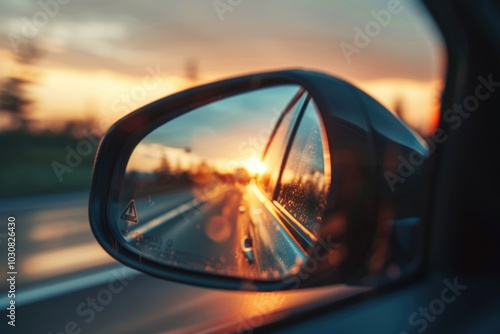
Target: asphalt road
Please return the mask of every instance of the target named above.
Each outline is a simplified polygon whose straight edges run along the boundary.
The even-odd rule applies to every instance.
[[[136,224],[128,224],[127,228],[129,232],[126,237],[132,250],[139,252],[145,257],[151,257],[155,260],[170,264],[174,263],[187,269],[192,269],[204,272],[208,271],[245,278],[259,278],[259,272],[255,263],[249,263],[242,250],[241,242],[249,229],[248,210],[239,210],[245,203],[243,199],[244,187],[231,185],[218,185],[209,192],[203,192],[204,197],[195,197],[191,191],[179,191],[173,200],[170,195],[164,195],[154,200],[155,206],[160,202],[164,210],[155,210],[155,214],[151,214],[152,206],[146,206],[144,201],[137,201],[137,216],[147,216]]]
[[[342,286],[310,290],[266,293],[212,290],[165,281],[150,277],[121,265],[104,252],[94,239],[87,218],[87,194],[79,193],[11,200],[0,202],[0,242],[1,254],[6,254],[6,223],[9,216],[16,217],[17,266],[16,289],[16,328],[7,325],[6,309],[8,301],[6,280],[2,278],[0,300],[0,333],[99,333],[224,332],[247,331],[253,327],[303,310],[357,292],[359,289]],[[3,278],[6,271],[6,256],[2,256],[0,266]],[[202,223],[192,220],[194,226]],[[223,209],[215,205],[212,210]]]

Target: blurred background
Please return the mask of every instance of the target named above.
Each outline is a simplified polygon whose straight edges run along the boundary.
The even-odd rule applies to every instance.
[[[412,3],[402,3],[400,13],[390,18],[378,34],[376,29],[358,38],[358,47],[354,42],[358,29],[364,32],[367,23],[375,20],[377,12],[387,8],[387,2],[356,1],[341,5],[330,1],[243,1],[237,7],[217,5],[215,1],[149,1],[141,4],[131,1],[70,1],[64,5],[54,1],[40,2],[23,0],[0,3],[0,59],[0,81],[1,93],[0,116],[1,142],[9,157],[2,164],[2,184],[0,196],[7,197],[82,189],[87,185],[93,153],[84,157],[78,168],[64,174],[62,183],[53,169],[52,162],[63,162],[67,154],[66,146],[75,149],[79,139],[89,134],[99,136],[117,119],[138,107],[159,98],[195,85],[245,73],[298,67],[322,71],[348,80],[371,94],[423,136],[429,135],[435,125],[444,59],[440,38],[423,9]]]
[[[381,11],[387,12],[390,1],[272,0],[233,1],[217,0],[132,1],[64,0],[18,0],[0,2],[0,146],[3,152],[0,165],[0,210],[2,216],[15,215],[18,222],[18,253],[19,279],[23,287],[36,286],[117,265],[93,239],[87,220],[87,198],[93,159],[99,139],[113,122],[137,108],[154,100],[196,85],[252,72],[299,68],[318,70],[345,79],[372,95],[423,137],[429,136],[436,127],[446,57],[442,39],[425,9],[416,1],[402,1],[394,14],[385,17]],[[5,241],[5,224],[1,225],[0,242]],[[213,298],[220,298],[223,292],[213,292]],[[0,266],[4,272],[6,260]]]

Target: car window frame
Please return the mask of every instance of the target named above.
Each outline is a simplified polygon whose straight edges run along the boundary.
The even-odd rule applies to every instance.
[[[331,157],[329,144],[324,123],[318,108],[312,97],[308,96],[304,104],[304,108],[299,116],[293,136],[291,136],[288,145],[287,150],[284,156],[282,166],[280,170],[280,174],[277,182],[273,199],[275,201],[282,206],[278,200],[282,185],[282,180],[286,165],[287,165],[295,140],[296,136],[301,125],[303,117],[311,104],[319,122],[318,123],[320,130],[320,138],[322,146],[323,162],[323,166],[325,182],[330,188],[332,178],[330,161]]]
[[[283,162],[289,148],[289,143],[294,137],[294,132],[300,122],[301,116],[307,105],[310,96],[304,88],[301,88],[292,99],[280,116],[271,134],[263,152],[260,161],[265,162],[269,150],[276,139],[276,136],[281,126],[283,121],[288,114],[289,113],[294,111],[294,108],[298,108],[297,116],[291,120],[290,129],[291,129],[290,136],[284,139],[287,139],[279,144],[282,151],[282,156],[278,157],[279,171],[275,181],[269,185],[271,192],[263,188],[260,181],[260,176],[256,183],[259,190],[271,201],[275,200],[276,193],[276,189],[284,167],[284,162]]]
[[[315,101],[307,91],[299,91],[280,117],[270,138],[262,156],[262,161],[264,161],[272,142],[275,138],[275,135],[281,125],[283,120],[287,113],[295,107],[295,103],[299,101],[306,94],[303,102],[298,113],[297,117],[291,127],[291,131],[287,141],[283,144],[285,147],[283,154],[280,160],[279,172],[275,184],[272,185],[273,190],[271,195],[257,183],[257,187],[262,194],[268,199],[272,207],[291,234],[306,253],[310,253],[314,248],[318,241],[318,236],[305,227],[295,216],[281,205],[278,201],[279,194],[281,187],[281,180],[293,145],[304,115],[308,108],[310,103],[313,103],[313,107],[319,121],[323,151],[323,160],[325,175],[328,185],[328,192],[331,185],[331,165],[330,146],[323,118]]]
[[[282,186],[283,175],[291,154],[296,138],[304,117],[310,106],[312,106],[313,111],[316,115],[320,132],[320,138],[322,146],[323,164],[323,168],[326,185],[327,183],[326,192],[327,194],[331,185],[331,164],[330,147],[324,122],[317,106],[312,97],[308,96],[297,122],[296,127],[289,141],[286,154],[285,154],[277,183],[273,200],[273,204],[283,213],[285,217],[292,225],[299,233],[301,239],[306,239],[307,249],[311,249],[316,245],[317,239],[317,234],[309,229],[302,223],[298,220],[294,214],[285,208],[279,200],[279,196]]]

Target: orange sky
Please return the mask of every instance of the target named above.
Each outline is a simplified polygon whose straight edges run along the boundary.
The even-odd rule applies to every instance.
[[[137,87],[142,87],[142,80],[135,77],[103,71],[87,73],[76,70],[52,70],[45,74],[41,85],[34,87],[32,95],[37,102],[36,109],[31,116],[35,119],[43,121],[58,120],[84,119],[90,116],[99,119],[100,123],[110,125],[117,119],[126,114],[125,110],[131,111],[149,102],[189,87],[191,83],[182,77],[174,76],[166,76],[158,87],[150,90],[142,97],[135,99],[131,98],[122,104],[123,108],[116,108],[117,101],[122,101],[123,94],[128,94]],[[394,107],[395,99],[400,96],[403,101],[405,110],[406,121],[416,128],[427,128],[427,123],[433,120],[438,94],[442,84],[440,80],[416,81],[405,79],[380,79],[355,82],[357,86],[373,96],[390,109]]]
[[[198,66],[198,84],[250,72],[277,70],[288,68],[304,68],[322,71],[343,78],[360,87],[392,110],[397,97],[403,100],[406,120],[414,127],[425,132],[429,130],[435,115],[444,65],[442,41],[426,12],[417,4],[407,3],[400,13],[392,16],[390,23],[348,62],[339,46],[343,43],[353,44],[356,29],[375,19],[370,12],[384,10],[387,6],[387,0],[366,1],[358,0],[347,3],[322,0],[306,1],[295,0],[267,2],[259,1],[245,2],[230,12],[221,21],[210,1],[151,1],[140,6],[131,0],[124,0],[121,7],[108,8],[93,0],[83,3],[70,3],[59,8],[59,12],[44,25],[29,43],[36,43],[42,50],[43,55],[37,66],[38,81],[29,90],[36,103],[30,116],[44,124],[53,124],[54,120],[97,118],[104,127],[128,112],[142,105],[195,84],[185,77],[185,63],[193,58]],[[6,37],[13,33],[22,35],[24,18],[29,18],[40,9],[33,2],[0,3],[0,30]],[[0,42],[0,81],[15,71],[12,60],[12,46],[5,37]],[[149,69],[159,69],[155,85]],[[135,92],[136,98],[129,98]]]

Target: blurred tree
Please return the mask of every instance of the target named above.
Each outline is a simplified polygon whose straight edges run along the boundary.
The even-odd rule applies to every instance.
[[[168,174],[170,174],[171,170],[169,159],[168,159],[166,154],[164,153],[163,152],[161,163],[159,168],[158,171],[161,172]]]
[[[196,83],[199,79],[198,75],[199,71],[198,63],[197,59],[189,59],[186,61],[185,68],[185,77],[192,83]]]
[[[156,171],[156,177],[158,184],[163,185],[165,185],[172,181],[172,174],[170,161],[165,153],[163,153],[159,168]]]
[[[89,123],[85,120],[72,120],[64,122],[64,127],[63,127],[61,131],[62,134],[67,136],[80,139],[84,137],[83,134],[85,130],[89,128]]]
[[[0,96],[0,111],[7,113],[10,117],[12,121],[12,127],[19,128],[25,128],[27,124],[26,116],[27,112],[27,107],[33,102],[26,97],[24,86],[26,81],[18,78],[10,77],[6,81],[2,88]]]
[[[34,43],[28,43],[19,49],[15,56],[17,74],[15,73],[6,79],[2,86],[0,94],[0,112],[7,114],[10,117],[13,128],[27,128],[29,123],[27,116],[29,109],[33,104],[33,101],[28,97],[27,86],[34,81],[34,75],[31,66],[40,56],[39,50]]]

